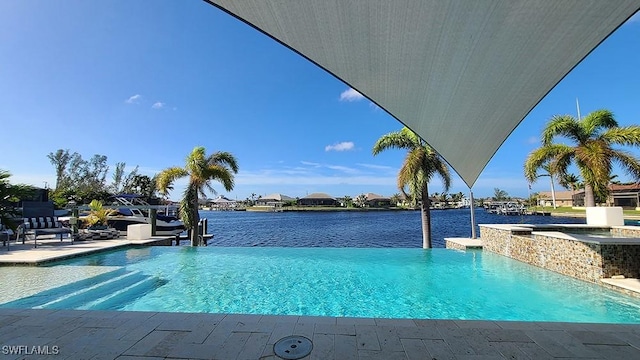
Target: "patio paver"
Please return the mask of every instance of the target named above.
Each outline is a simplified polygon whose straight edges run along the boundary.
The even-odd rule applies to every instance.
[[[314,349],[305,359],[542,359],[588,358],[593,359],[640,359],[640,325],[489,321],[385,319],[368,319],[359,325],[357,319],[301,316],[289,317],[231,314],[207,314],[140,312],[10,309],[0,309],[0,359],[46,358],[59,359],[275,359],[273,344],[282,337],[300,333],[313,341]],[[37,351],[49,351],[48,355],[36,355]],[[373,320],[381,325],[372,325]]]

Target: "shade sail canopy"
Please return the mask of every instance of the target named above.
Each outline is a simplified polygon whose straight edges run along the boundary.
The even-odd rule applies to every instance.
[[[320,66],[361,93],[418,134],[446,160],[471,188],[481,172],[503,142],[541,99],[573,68],[601,42],[640,8],[640,0],[484,0],[480,1],[430,0],[293,0],[206,0],[212,4],[251,25]]]

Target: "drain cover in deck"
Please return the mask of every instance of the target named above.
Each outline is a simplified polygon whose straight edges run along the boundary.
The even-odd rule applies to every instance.
[[[311,340],[303,336],[289,336],[281,339],[277,341],[274,345],[274,351],[275,355],[283,359],[300,359],[310,354],[312,350],[313,346]]]

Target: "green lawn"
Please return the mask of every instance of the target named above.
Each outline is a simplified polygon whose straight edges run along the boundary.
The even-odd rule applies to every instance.
[[[586,212],[585,209],[576,208],[568,207],[557,207],[555,210],[551,207],[534,207],[533,210],[538,211],[551,212],[551,213],[560,215],[564,214],[568,215],[572,214],[577,215],[585,215]],[[626,210],[626,209],[622,211],[624,215],[635,216],[640,216],[640,211],[636,210]]]

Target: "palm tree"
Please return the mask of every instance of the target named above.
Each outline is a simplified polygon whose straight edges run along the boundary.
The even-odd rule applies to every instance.
[[[373,146],[373,156],[385,150],[394,148],[407,150],[407,154],[398,175],[397,182],[398,189],[408,198],[420,203],[423,235],[423,248],[432,248],[428,187],[428,183],[436,174],[442,179],[445,191],[449,190],[451,183],[449,168],[443,159],[425,142],[415,133],[404,126],[401,130],[383,135]]]
[[[548,163],[553,172],[561,177],[566,174],[569,167],[574,161],[584,182],[585,194],[585,206],[590,207],[595,206],[594,192],[599,195],[606,194],[613,163],[616,163],[636,178],[640,178],[640,161],[630,153],[612,148],[612,145],[625,145],[636,146],[640,145],[640,126],[619,127],[611,112],[607,110],[598,110],[589,114],[581,120],[569,115],[555,115],[547,124],[542,134],[542,146],[529,154],[524,166],[525,177],[531,182],[535,179],[537,170],[543,165]],[[561,143],[554,143],[555,137],[563,137],[573,142],[574,146]]]
[[[537,192],[532,193],[534,194],[530,194],[528,201],[528,205],[531,207],[537,207],[538,203],[539,193]]]
[[[201,239],[196,228],[199,222],[198,205],[198,199],[200,195],[206,198],[206,190],[216,194],[216,192],[211,184],[212,180],[218,181],[222,184],[226,191],[231,191],[234,186],[234,176],[238,171],[238,166],[235,158],[231,153],[225,152],[216,152],[209,156],[206,156],[205,147],[195,147],[186,159],[186,165],[184,168],[178,167],[167,168],[157,175],[157,185],[159,192],[165,195],[175,180],[184,177],[189,177],[189,181],[180,205],[180,215],[191,235],[191,245],[196,246],[204,244],[204,239]]]
[[[556,203],[555,189],[554,182],[554,177],[556,177],[556,175],[551,167],[548,163],[544,163],[539,167],[545,171],[545,173],[541,174],[537,174],[534,179],[533,182],[539,178],[542,177],[549,177],[551,186],[552,205],[555,210],[557,208]]]
[[[33,196],[35,190],[32,186],[23,184],[11,184],[9,180],[11,174],[7,171],[0,169],[0,224],[1,224],[15,231],[16,231],[17,224],[12,220],[20,215],[20,213],[13,205],[23,198],[27,198]]]
[[[573,196],[575,195],[575,191],[578,189],[582,188],[582,185],[579,178],[575,174],[569,173],[568,173],[559,177],[559,181],[560,185],[567,189],[571,191],[572,200],[571,202],[573,205]]]
[[[390,198],[391,206],[396,207],[401,203],[402,199],[401,195],[398,193],[394,193]]]
[[[573,194],[573,192],[581,187],[580,179],[576,175],[571,173],[567,173],[560,177],[559,180],[560,185],[566,189],[571,190]]]
[[[365,194],[361,194],[357,196],[355,200],[355,204],[359,207],[365,207],[367,201],[367,197]]]
[[[352,198],[348,195],[345,195],[344,198],[344,207],[352,207],[352,202],[353,202]]]
[[[493,201],[502,201],[509,200],[510,197],[506,191],[498,188],[494,188],[494,192]]]
[[[610,176],[609,181],[610,184],[621,184],[623,183],[619,180],[616,179],[618,179],[618,175],[617,174],[613,174],[615,175]]]
[[[445,192],[441,193],[438,200],[443,203],[446,208],[448,205],[448,199],[449,197],[447,193]]]

